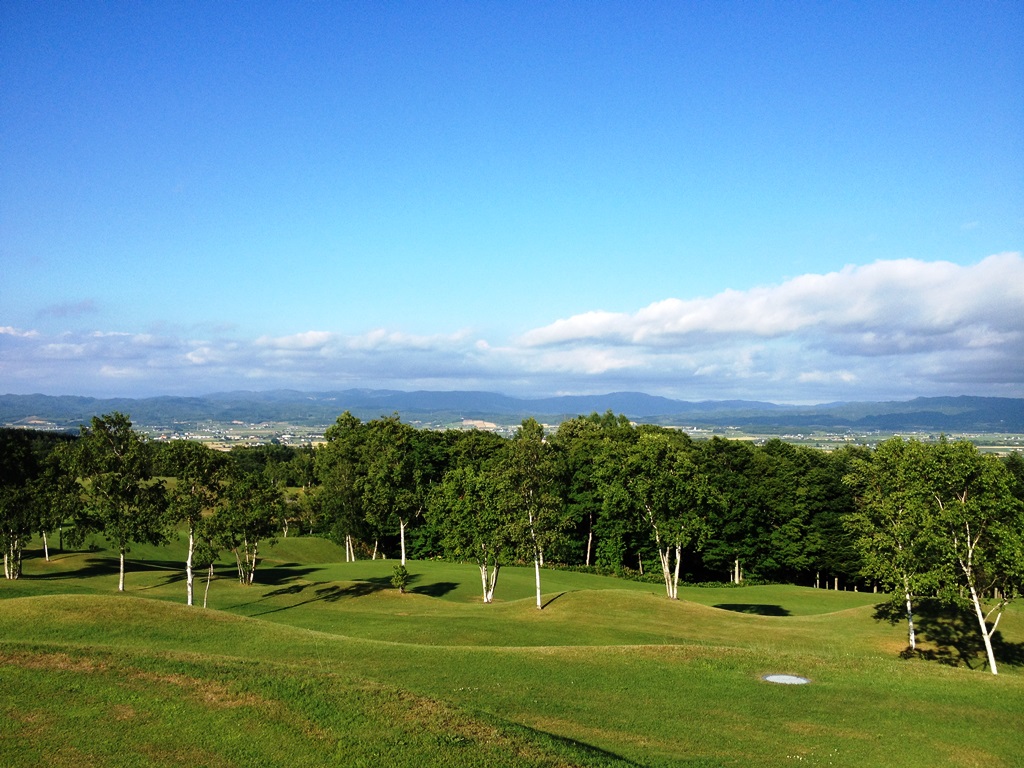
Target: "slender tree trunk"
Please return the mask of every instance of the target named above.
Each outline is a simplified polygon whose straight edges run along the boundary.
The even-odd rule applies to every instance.
[[[374,544],[373,552],[372,556],[372,560],[376,560],[377,559],[378,547],[378,540],[375,539]]]
[[[538,610],[543,608],[541,594],[541,577],[540,570],[543,560],[543,552],[538,542],[534,525],[534,517],[531,510],[528,516],[530,527],[530,531],[534,552],[535,575],[536,591],[536,602]]]
[[[588,535],[586,551],[586,558],[585,563],[587,567],[591,567],[591,557],[593,538],[593,516],[591,513],[590,518],[590,525]]]
[[[676,559],[674,571],[672,590],[672,599],[678,599],[678,587],[681,556],[681,545],[677,544],[675,550],[675,555]]]
[[[971,585],[969,591],[984,642],[990,669],[993,675],[998,674],[997,666],[991,639],[992,635],[995,631],[995,624],[990,632],[987,627],[984,614],[979,597],[973,585]]]
[[[535,550],[535,572],[536,594],[536,602],[538,610],[543,608],[541,594],[541,579],[540,566],[541,564],[539,550]]]
[[[254,580],[254,575],[257,563],[257,559],[258,541],[253,543],[251,563],[248,576],[248,582],[251,586]]]
[[[8,561],[9,558],[7,549],[5,547],[4,556],[4,571],[5,579],[11,579],[10,571]]]
[[[488,567],[486,562],[482,562],[480,566],[482,584],[483,602],[487,603],[489,602],[488,595]]]
[[[669,599],[673,599],[671,561],[671,547],[660,548],[660,539],[657,540],[660,561],[663,574],[663,578],[666,588],[666,592]]]
[[[194,525],[190,523],[189,528],[189,534],[186,564],[187,602],[188,607],[193,605],[193,586],[194,582],[193,561],[194,547],[195,549]]]
[[[406,521],[399,517],[400,529],[401,559],[401,565],[404,566],[406,565],[405,530],[406,526]]]
[[[816,589],[820,588],[820,570],[816,571],[815,580],[815,587]]]
[[[734,583],[739,584],[741,583],[740,563],[737,555],[734,561]]]
[[[492,602],[498,576],[500,565],[496,562],[492,565],[489,583],[487,590],[487,604]]]
[[[44,557],[45,561],[49,562],[49,554],[47,536],[46,531],[41,532],[44,549]]]
[[[207,604],[208,594],[214,571],[214,566],[212,562],[211,562],[208,568],[207,577],[205,586],[203,607],[206,608]]]
[[[125,550],[123,546],[119,549],[119,559],[120,563],[119,574],[119,582],[118,591],[124,592],[125,563]]]
[[[906,613],[908,625],[908,638],[909,646],[912,650],[916,650],[916,636],[913,618],[912,599],[908,583],[904,578],[904,587],[906,606]]]

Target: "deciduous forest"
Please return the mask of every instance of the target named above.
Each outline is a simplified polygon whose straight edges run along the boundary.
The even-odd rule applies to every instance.
[[[403,587],[408,560],[440,558],[476,564],[480,570],[482,602],[489,603],[499,591],[502,565],[529,565],[535,570],[538,609],[544,569],[568,568],[664,583],[666,597],[676,598],[679,582],[781,583],[885,593],[906,622],[909,648],[915,645],[914,612],[919,600],[938,600],[960,605],[975,615],[993,673],[998,669],[990,641],[1005,605],[1018,595],[1024,582],[1024,458],[986,456],[965,440],[927,444],[895,437],[873,448],[850,446],[828,452],[770,440],[762,444],[717,438],[698,441],[677,430],[633,423],[610,412],[570,419],[549,433],[529,418],[511,439],[476,430],[417,431],[394,415],[364,422],[346,412],[326,431],[324,444],[297,448],[274,444],[219,452],[192,441],[146,441],[123,413],[96,417],[75,436],[10,429],[0,430],[0,518],[6,578],[19,578],[27,542],[41,539],[45,548],[81,546],[98,535],[120,554],[119,590],[130,576],[132,543],[158,544],[172,536],[188,537],[185,601],[197,603],[195,580],[204,578],[207,592],[217,562],[233,562],[242,585],[258,581],[261,544],[284,537],[317,534],[343,544],[348,559],[394,558],[397,584]]]

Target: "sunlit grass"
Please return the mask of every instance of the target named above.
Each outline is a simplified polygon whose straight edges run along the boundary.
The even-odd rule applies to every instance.
[[[387,584],[395,561],[330,562],[332,543],[294,537],[269,550],[252,587],[239,586],[226,563],[210,589],[212,611],[184,606],[184,583],[172,549],[134,550],[126,595],[116,594],[116,564],[106,552],[56,553],[52,562],[26,561],[26,578],[0,587],[0,645],[5,683],[5,738],[0,741],[0,765],[226,765],[279,764],[285,752],[291,765],[617,765],[776,765],[794,762],[823,765],[1015,765],[1024,743],[1014,726],[1024,708],[1024,677],[1019,656],[1006,660],[997,678],[978,668],[982,658],[903,659],[904,628],[875,618],[876,595],[781,586],[681,590],[681,601],[668,601],[659,586],[561,571],[544,571],[544,611],[532,605],[533,569],[503,568],[495,605],[480,602],[478,572],[472,565],[410,561],[412,593],[400,595]],[[1012,609],[1001,625],[1004,652],[1019,655],[1024,635],[1020,611]],[[761,679],[772,672],[810,677],[808,686],[774,686]]]

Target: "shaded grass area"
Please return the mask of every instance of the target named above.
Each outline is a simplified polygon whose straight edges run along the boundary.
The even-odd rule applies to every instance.
[[[321,548],[315,540],[294,539],[283,560],[262,565],[252,588],[222,577],[210,589],[215,611],[186,607],[179,568],[153,552],[130,566],[127,595],[116,595],[116,565],[101,552],[65,554],[48,564],[29,560],[25,580],[0,584],[0,675],[5,683],[0,765],[427,765],[780,765],[1017,765],[1024,741],[1013,724],[1024,710],[1024,667],[1008,658],[997,678],[978,670],[981,659],[965,648],[959,664],[926,655],[905,660],[903,627],[875,614],[878,596],[781,586],[681,590],[683,601],[668,601],[655,586],[568,572],[544,572],[546,610],[533,608],[531,569],[503,569],[495,605],[480,604],[476,568],[437,562],[411,562],[412,593],[400,596],[388,584],[394,561],[339,563],[304,557],[302,547]],[[1005,644],[1024,641],[1024,621],[1014,608],[999,627]],[[774,672],[810,677],[809,686],[771,686],[760,678]],[[928,636],[924,648],[939,651],[942,641]]]

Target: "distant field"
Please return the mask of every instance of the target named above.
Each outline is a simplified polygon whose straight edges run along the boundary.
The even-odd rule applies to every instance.
[[[470,565],[411,561],[411,594],[400,595],[388,584],[394,561],[343,562],[342,550],[318,538],[290,538],[270,550],[251,588],[238,585],[226,563],[210,590],[211,610],[185,607],[180,547],[134,549],[124,596],[116,594],[116,564],[106,551],[66,553],[26,562],[24,579],[0,585],[0,676],[4,683],[0,762],[4,766],[450,765],[455,766],[768,766],[781,765],[1020,766],[1024,740],[1017,725],[1024,710],[1024,613],[1017,607],[1002,620],[1001,675],[984,672],[969,629],[955,617],[922,617],[931,658],[902,659],[904,628],[874,618],[877,595],[780,586],[681,589],[681,601],[667,601],[658,586],[567,572],[544,571],[544,611],[532,607],[532,569],[503,568],[493,606],[480,604],[478,571]],[[772,685],[761,679],[770,673],[802,675],[813,681],[805,686]]]

